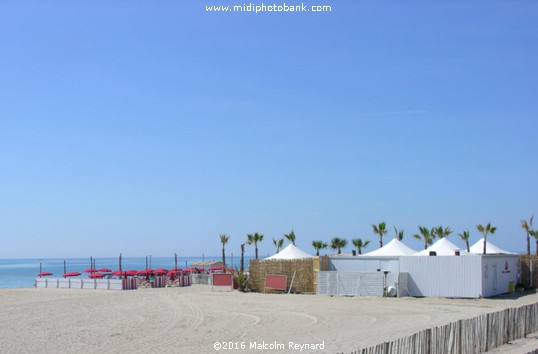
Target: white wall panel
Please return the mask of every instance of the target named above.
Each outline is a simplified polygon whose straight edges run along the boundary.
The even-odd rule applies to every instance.
[[[404,273],[408,273],[407,284],[408,293],[412,296],[451,297],[476,298],[481,297],[481,257],[477,256],[428,256],[422,257],[412,256],[400,257],[400,272]]]

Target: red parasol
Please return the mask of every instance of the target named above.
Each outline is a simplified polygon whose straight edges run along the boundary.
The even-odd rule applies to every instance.
[[[111,273],[113,275],[121,276],[125,275],[125,272],[124,272],[120,270],[116,270]]]
[[[108,268],[101,268],[97,270],[100,272],[106,273],[110,273],[112,270]]]
[[[49,276],[53,275],[52,273],[48,272],[42,272],[37,275],[38,277]]]
[[[69,272],[64,274],[63,275],[64,278],[69,277],[79,276],[82,274],[78,272]]]
[[[130,276],[138,275],[139,273],[138,271],[134,270],[127,270],[125,273],[125,275]]]
[[[91,268],[87,269],[85,269],[84,272],[89,273],[93,273],[97,272],[97,269]]]
[[[102,278],[106,275],[102,273],[93,273],[89,275],[89,278],[93,279],[96,278]]]
[[[157,269],[155,272],[156,275],[166,275],[168,272],[168,270],[164,269]]]
[[[155,270],[151,269],[146,269],[139,271],[138,274],[141,275],[148,275],[156,272]]]

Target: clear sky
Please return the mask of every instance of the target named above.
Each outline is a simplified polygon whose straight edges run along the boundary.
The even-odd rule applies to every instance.
[[[262,257],[274,253],[273,240],[294,229],[298,246],[312,253],[311,240],[329,241],[334,236],[372,240],[366,251],[378,248],[370,224],[386,221],[390,229],[385,242],[393,238],[393,226],[405,229],[404,243],[419,250],[423,244],[410,236],[418,232],[417,226],[448,226],[455,231],[449,240],[464,247],[456,233],[470,229],[472,244],[480,238],[475,224],[491,222],[499,228],[490,241],[510,251],[525,251],[525,236],[519,220],[538,214],[537,112],[538,108],[538,1],[417,1],[305,0],[306,4],[331,5],[331,13],[207,13],[205,5],[242,5],[249,2],[230,0],[129,1],[0,1],[0,258],[115,256],[174,255],[189,256],[220,255],[219,233],[231,235],[227,250],[237,256],[248,233],[259,232],[266,236],[259,246]],[[253,247],[247,247],[247,255],[254,255]]]

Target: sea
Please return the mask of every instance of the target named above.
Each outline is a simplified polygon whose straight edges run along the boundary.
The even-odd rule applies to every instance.
[[[87,278],[87,274],[83,270],[90,268],[90,258],[67,258],[65,259],[0,259],[0,288],[25,288],[34,286],[35,279],[40,270],[52,273],[54,278],[61,277],[64,273],[64,260],[67,272],[79,272],[83,275],[79,277]],[[122,257],[122,270],[141,270],[146,268],[146,257]],[[154,269],[161,268],[170,269],[174,267],[175,263],[174,257],[148,257],[148,266]],[[178,257],[178,268],[185,268],[190,267],[193,262],[204,261],[218,261],[223,259],[219,256],[211,257],[206,256],[204,257]],[[109,268],[116,271],[119,267],[119,262],[118,257],[112,258],[98,258],[95,259],[95,268]],[[227,266],[233,268],[239,268],[240,257],[230,257],[226,259]],[[245,267],[248,267],[249,261],[254,257],[245,257]]]

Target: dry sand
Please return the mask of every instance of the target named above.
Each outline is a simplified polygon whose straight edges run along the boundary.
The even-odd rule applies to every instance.
[[[129,291],[109,291],[66,289],[16,289],[0,290],[0,352],[5,353],[216,353],[214,342],[233,342],[233,347],[241,348],[243,342],[246,350],[220,350],[227,353],[300,353],[289,349],[288,342],[324,344],[324,350],[302,351],[324,353],[350,352],[359,348],[408,335],[423,329],[499,309],[538,302],[537,293],[524,296],[474,300],[430,298],[331,297],[327,296],[244,293],[236,292],[212,292],[209,286],[199,285],[185,288],[148,289]],[[249,350],[251,343],[261,343],[284,344],[285,350]]]

